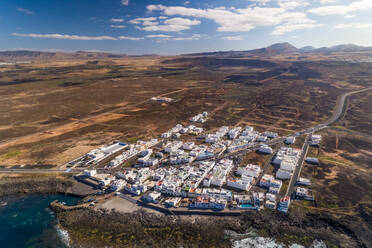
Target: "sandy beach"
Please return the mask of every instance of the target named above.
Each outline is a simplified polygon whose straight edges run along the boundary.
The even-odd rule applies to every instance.
[[[127,213],[129,213],[142,209],[146,211],[160,215],[164,215],[160,212],[155,210],[140,206],[125,199],[119,196],[115,196],[102,203],[97,204],[95,208],[104,208],[108,210],[110,210],[114,209],[120,212]]]

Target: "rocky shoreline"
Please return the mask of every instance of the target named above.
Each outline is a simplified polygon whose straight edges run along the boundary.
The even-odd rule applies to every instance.
[[[73,247],[180,247],[232,247],[232,239],[226,235],[226,229],[239,233],[246,233],[253,230],[260,236],[273,238],[281,243],[288,244],[295,243],[310,247],[314,240],[323,240],[328,247],[369,247],[372,243],[370,222],[372,215],[370,210],[360,212],[360,216],[342,216],[338,217],[324,212],[310,213],[291,212],[290,214],[282,214],[275,211],[247,211],[239,217],[195,216],[161,216],[141,210],[131,213],[122,213],[115,211],[109,211],[101,209],[83,208],[67,211],[54,208],[60,225],[69,232]],[[370,209],[371,206],[359,206],[363,209]]]
[[[68,178],[44,177],[35,178],[33,177],[27,177],[25,178],[21,177],[16,178],[6,178],[0,180],[0,197],[11,196],[9,195],[32,194],[36,193],[39,194],[56,194],[60,193],[65,194],[69,194],[68,190],[74,185],[74,181],[72,179]]]
[[[267,210],[261,211],[247,211],[236,217],[185,215],[181,216],[169,215],[160,215],[141,210],[129,213],[84,207],[65,210],[52,205],[51,208],[55,213],[61,227],[69,233],[72,247],[206,247],[232,247],[232,240],[226,233],[226,229],[242,234],[254,230],[259,236],[273,238],[281,243],[288,244],[296,243],[309,247],[314,240],[323,240],[330,247],[372,247],[372,204],[360,204],[354,214],[346,214],[340,215],[326,211],[315,210],[311,211],[299,208],[294,208],[287,214],[283,214],[276,211]],[[43,177],[39,178],[13,178],[0,180],[0,197],[13,195],[37,193],[42,194],[70,193],[75,182],[70,178]]]

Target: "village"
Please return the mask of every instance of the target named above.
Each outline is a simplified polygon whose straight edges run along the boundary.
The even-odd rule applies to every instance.
[[[71,169],[81,168],[82,172],[75,179],[100,190],[97,194],[106,194],[115,192],[114,195],[150,206],[167,209],[221,211],[227,212],[231,211],[273,209],[283,212],[287,212],[292,200],[314,201],[314,197],[311,188],[311,179],[301,177],[301,171],[303,164],[316,166],[320,163],[317,158],[306,156],[309,147],[319,147],[322,136],[311,133],[301,132],[283,137],[272,131],[257,132],[250,126],[241,127],[237,126],[231,127],[223,126],[212,132],[204,129],[202,124],[208,120],[208,112],[203,112],[190,118],[188,127],[178,124],[166,132],[162,133],[159,138],[146,141],[140,140],[132,144],[116,141],[96,149],[72,161],[67,165]],[[242,163],[241,157],[248,153],[254,153],[265,159],[264,163]],[[295,147],[296,137],[307,135],[301,148]],[[91,207],[96,203],[92,202]]]

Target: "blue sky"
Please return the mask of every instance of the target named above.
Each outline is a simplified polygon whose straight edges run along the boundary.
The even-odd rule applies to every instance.
[[[349,43],[368,46],[372,46],[372,0],[200,0],[196,1],[176,0],[10,0],[0,0],[0,50],[14,50],[18,49],[75,51],[80,50],[94,50],[136,54],[156,53],[161,54],[176,54],[194,52],[226,50],[243,50],[263,47],[274,43],[287,41],[298,47],[309,45],[317,47]]]

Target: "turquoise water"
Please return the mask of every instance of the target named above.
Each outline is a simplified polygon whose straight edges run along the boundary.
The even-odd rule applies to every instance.
[[[241,205],[240,206],[240,207],[245,208],[250,208],[254,206],[250,204],[243,204]]]
[[[77,198],[60,195],[28,195],[26,196],[13,196],[0,199],[0,247],[13,248],[65,248],[66,246],[62,240],[55,227],[56,221],[54,214],[49,210],[48,206],[52,201],[57,200],[64,202],[69,205],[75,204],[80,200]],[[7,204],[3,205],[5,201]]]

